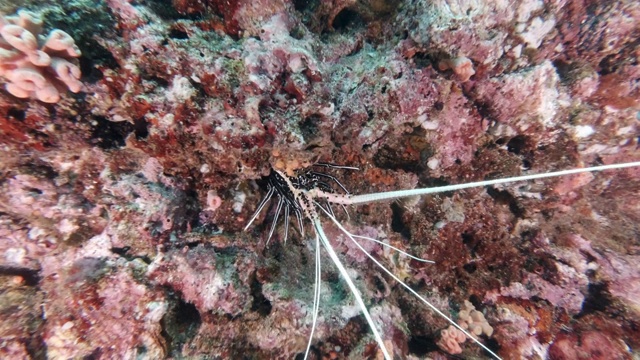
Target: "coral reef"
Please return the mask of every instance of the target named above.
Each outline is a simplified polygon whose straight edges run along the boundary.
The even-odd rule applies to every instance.
[[[34,98],[47,103],[57,103],[60,99],[60,93],[64,93],[67,89],[75,93],[79,92],[82,86],[80,80],[81,72],[76,60],[81,54],[73,39],[70,35],[59,29],[52,30],[43,41],[39,39],[43,22],[39,15],[22,9],[14,16],[0,17],[0,34],[2,38],[0,42],[0,76],[6,80],[5,89],[11,94],[20,98]]]
[[[493,334],[493,328],[489,324],[485,318],[483,313],[475,309],[475,307],[468,301],[464,301],[464,308],[458,314],[459,323],[465,330],[469,330],[472,334],[477,336],[482,335],[489,337]]]
[[[451,324],[447,329],[442,330],[440,335],[441,337],[437,344],[441,349],[450,354],[461,354],[463,349],[459,346],[466,341],[466,335],[461,331],[456,328]]]
[[[465,299],[464,304],[464,308],[459,311],[458,316],[458,323],[463,329],[468,331],[471,335],[478,336],[483,335],[490,338],[493,333],[493,328],[486,320],[483,313],[475,309],[472,303]],[[440,334],[440,338],[436,344],[443,350],[450,354],[459,354],[463,352],[460,345],[466,341],[467,337],[462,331],[452,325],[447,328],[442,330]]]
[[[77,0],[62,3],[22,0],[0,3],[4,16],[2,32],[31,39],[24,50],[5,40],[0,46],[0,63],[7,86],[0,99],[0,358],[220,358],[291,359],[304,352],[311,326],[315,256],[309,234],[290,229],[286,244],[281,222],[265,247],[274,211],[263,211],[249,231],[242,231],[265,194],[263,178],[273,167],[290,174],[322,161],[360,168],[356,170],[322,168],[354,194],[458,183],[601,164],[639,161],[640,93],[640,2],[629,0],[609,2],[525,0],[519,3],[460,0],[413,1]],[[640,169],[628,169],[480,188],[393,202],[380,202],[334,210],[345,228],[436,262],[425,264],[363,239],[363,246],[442,311],[478,332],[485,345],[506,359],[631,358],[640,351]],[[481,348],[448,329],[448,324],[383,274],[327,220],[326,232],[361,292],[390,350],[399,358],[486,358]],[[335,269],[323,253],[321,305],[310,358],[375,358],[381,356],[371,333]],[[9,72],[20,68],[41,75],[43,88],[17,90]],[[33,66],[33,53],[65,60],[57,75],[49,65]],[[34,40],[40,34],[62,34],[63,50]]]

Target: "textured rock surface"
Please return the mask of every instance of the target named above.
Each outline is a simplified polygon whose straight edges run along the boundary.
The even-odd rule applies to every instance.
[[[263,213],[248,232],[242,230],[265,192],[260,179],[274,167],[291,173],[320,161],[360,167],[360,171],[330,170],[353,194],[438,185],[638,160],[640,3],[630,0],[611,3],[574,0],[479,3],[475,1],[356,1],[76,0],[61,5],[38,1],[0,1],[0,12],[12,15],[20,6],[45,14],[44,30],[58,28],[72,35],[81,51],[82,93],[64,95],[56,105],[0,94],[0,358],[226,358],[289,359],[304,351],[311,325],[314,272],[313,240],[291,229],[286,245],[282,225],[265,248],[271,218]],[[630,358],[640,350],[640,169],[628,169],[450,193],[399,202],[376,203],[350,208],[350,217],[338,215],[350,232],[377,238],[437,263],[430,265],[408,260],[370,242],[364,245],[387,266],[456,321],[469,300],[495,330],[484,342],[506,359]],[[389,348],[402,358],[447,357],[435,344],[448,324],[387,278],[326,220],[326,230],[370,306]],[[374,358],[380,355],[371,333],[328,258],[323,255],[322,304],[311,355],[316,358]],[[460,345],[463,358],[487,357],[468,340]]]

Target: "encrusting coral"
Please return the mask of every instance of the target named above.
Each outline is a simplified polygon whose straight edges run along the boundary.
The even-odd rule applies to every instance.
[[[76,60],[81,54],[72,37],[64,31],[57,29],[52,30],[45,39],[40,36],[42,29],[42,19],[39,15],[28,11],[22,10],[13,16],[0,17],[0,76],[6,80],[5,88],[12,95],[21,98],[34,98],[47,103],[57,103],[60,99],[60,93],[69,90],[75,93],[81,90],[82,84],[79,80],[81,73]]]
[[[459,312],[458,317],[459,317],[458,324],[464,329],[475,336],[479,336],[483,334],[489,337],[493,334],[493,329],[486,320],[483,313],[475,309],[475,308],[471,302],[465,300],[463,309]],[[466,341],[466,337],[464,333],[452,325],[451,324],[448,328],[441,331],[441,336],[437,344],[441,349],[451,354],[460,354],[462,351],[460,345]]]
[[[456,328],[452,324],[446,329],[442,330],[440,340],[436,343],[440,348],[450,354],[458,354],[462,353],[462,348],[461,350],[460,344],[466,342],[466,337],[464,333]]]
[[[451,69],[456,76],[461,82],[465,82],[469,80],[475,73],[471,60],[465,57],[458,57],[458,58],[443,60],[439,62],[438,67],[441,71]]]
[[[475,309],[472,303],[466,300],[464,301],[465,308],[460,311],[459,316],[458,314],[459,319],[458,323],[465,329],[469,330],[469,332],[477,336],[484,334],[489,338],[493,333],[493,328],[489,324],[485,318],[483,313]]]

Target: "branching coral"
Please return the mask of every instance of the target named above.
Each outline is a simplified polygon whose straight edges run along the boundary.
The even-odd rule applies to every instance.
[[[82,84],[79,80],[81,73],[76,60],[81,54],[73,39],[70,35],[59,29],[52,30],[46,38],[41,36],[42,26],[42,18],[37,14],[22,10],[13,16],[0,17],[0,76],[6,80],[5,89],[14,96],[21,98],[34,98],[47,103],[57,103],[60,99],[60,93],[69,90],[75,93],[81,90]]]

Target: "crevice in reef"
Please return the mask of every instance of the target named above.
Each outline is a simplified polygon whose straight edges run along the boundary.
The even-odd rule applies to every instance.
[[[262,284],[258,281],[255,271],[251,278],[251,295],[253,299],[251,310],[256,312],[262,316],[267,316],[271,313],[272,307],[271,303],[264,295],[262,291]]]
[[[408,342],[408,347],[410,353],[417,356],[426,356],[428,353],[439,350],[438,349],[434,338],[430,337],[422,336],[411,336]]]
[[[511,213],[518,218],[524,218],[526,210],[524,208],[517,200],[514,196],[507,191],[499,190],[491,187],[487,187],[487,192],[495,201],[499,203],[508,205]]]
[[[610,309],[613,302],[606,283],[602,282],[598,282],[594,283],[593,282],[588,284],[588,292],[583,303],[582,310],[576,317],[581,317],[597,312],[605,312]]]
[[[391,227],[393,231],[400,234],[407,239],[411,239],[411,232],[409,227],[404,223],[403,218],[403,210],[401,206],[396,203],[391,204],[392,212],[392,218]]]
[[[167,344],[168,354],[172,354],[179,355],[183,345],[187,343],[198,333],[202,320],[199,312],[193,304],[186,302],[176,293],[171,292],[169,294],[173,304],[164,316],[161,321],[162,330],[161,334],[165,339]]]
[[[29,286],[36,286],[40,283],[41,278],[39,270],[33,269],[16,267],[6,266],[0,266],[0,276],[20,276],[24,281],[24,285]]]

